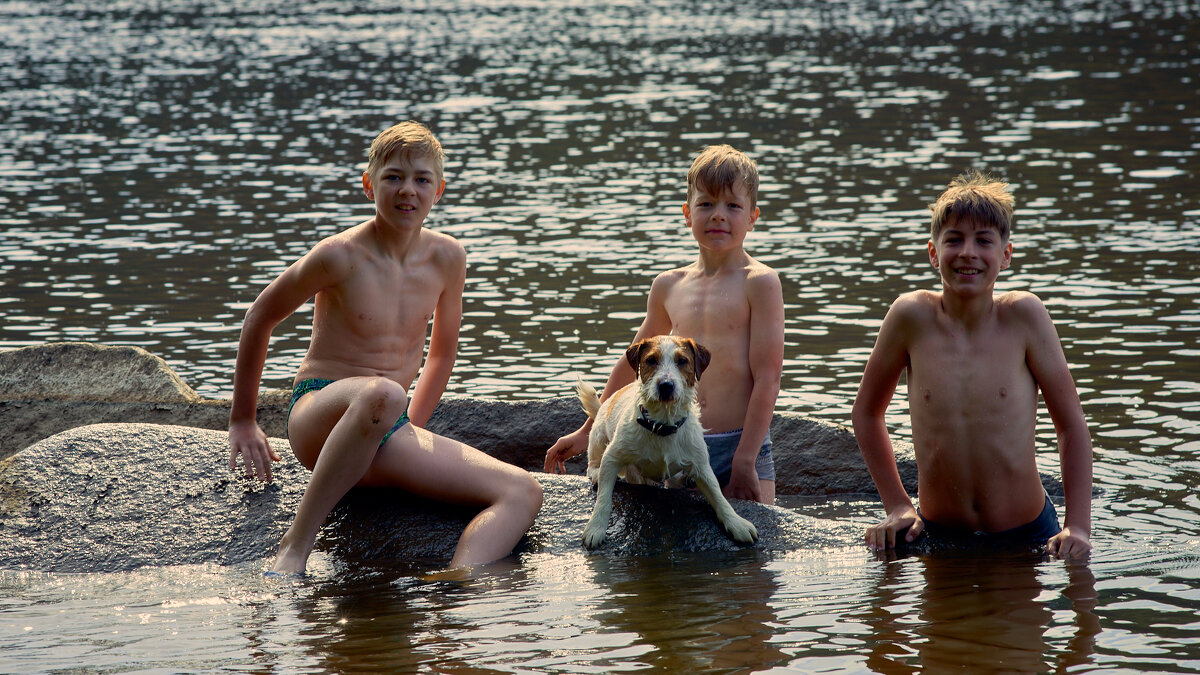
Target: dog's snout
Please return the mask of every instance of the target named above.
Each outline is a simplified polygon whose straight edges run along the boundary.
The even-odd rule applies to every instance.
[[[669,401],[674,400],[676,388],[675,382],[668,380],[658,382],[657,388],[658,398],[662,401]]]

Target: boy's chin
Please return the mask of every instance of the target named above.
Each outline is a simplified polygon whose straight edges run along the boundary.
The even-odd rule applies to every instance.
[[[993,291],[996,280],[981,274],[973,276],[955,276],[951,278],[941,277],[943,287],[945,290],[965,294],[972,294],[985,292],[990,294]]]

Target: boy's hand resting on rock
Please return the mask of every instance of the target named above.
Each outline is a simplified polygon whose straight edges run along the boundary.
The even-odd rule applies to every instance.
[[[246,476],[267,482],[272,481],[271,462],[281,461],[281,457],[271,448],[266,435],[254,421],[230,424],[229,439],[231,448],[229,465],[230,471],[237,472],[237,456],[241,454]]]

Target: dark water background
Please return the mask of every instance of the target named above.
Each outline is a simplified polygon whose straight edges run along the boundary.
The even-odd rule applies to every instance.
[[[962,168],[981,167],[1007,176],[1018,199],[1013,264],[997,286],[1035,291],[1051,309],[1074,372],[1096,445],[1095,555],[1088,567],[1027,560],[875,561],[855,540],[880,509],[869,499],[794,501],[787,505],[826,519],[846,546],[771,558],[615,560],[584,556],[527,556],[463,587],[429,584],[397,570],[345,570],[318,555],[310,580],[283,587],[261,581],[257,568],[178,567],[103,576],[0,572],[0,670],[341,671],[426,668],[443,671],[818,670],[909,672],[966,663],[973,669],[1200,672],[1200,189],[1200,4],[1176,1],[768,2],[440,2],[389,6],[336,2],[130,0],[102,3],[0,2],[0,348],[71,339],[142,346],[163,357],[202,395],[227,397],[242,313],[262,286],[318,240],[371,215],[358,187],[369,139],[393,122],[414,117],[432,126],[449,151],[447,192],[428,223],[461,239],[470,254],[462,342],[448,393],[516,399],[567,395],[578,371],[599,383],[638,323],[652,275],[695,255],[680,214],[689,159],[706,143],[729,142],[756,158],[763,176],[762,217],[746,248],[784,276],[788,334],[780,408],[844,424],[875,332],[896,294],[937,283],[924,255],[928,204]],[[307,341],[309,309],[277,329],[264,384],[287,387]],[[1049,422],[1040,427],[1042,469],[1058,472]],[[898,436],[907,434],[902,391],[891,408]]]

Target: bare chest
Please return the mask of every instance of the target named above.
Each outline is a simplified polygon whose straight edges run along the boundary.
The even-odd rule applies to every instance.
[[[932,330],[910,348],[910,366],[908,372],[910,407],[914,415],[927,416],[947,421],[967,417],[986,419],[1003,417],[1015,411],[1031,411],[1036,405],[1036,384],[1026,362],[1025,341],[1021,335],[1000,331],[993,331],[969,336]]]
[[[750,307],[742,284],[693,282],[680,284],[672,293],[665,303],[674,334],[691,337],[711,350],[724,350],[744,348],[749,336]]]
[[[403,269],[375,266],[357,270],[336,286],[324,290],[317,295],[316,322],[338,325],[357,337],[398,336],[414,331],[424,334],[435,309],[442,290],[439,284],[429,276],[410,273]]]

